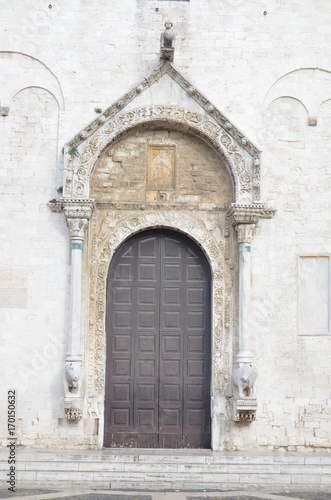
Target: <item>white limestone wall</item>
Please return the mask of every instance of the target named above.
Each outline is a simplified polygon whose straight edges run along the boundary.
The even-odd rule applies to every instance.
[[[73,427],[64,422],[62,372],[66,346],[69,298],[69,237],[63,214],[51,214],[46,203],[56,196],[55,188],[62,185],[62,145],[95,116],[94,107],[105,108],[150,72],[158,63],[159,39],[165,20],[170,19],[177,35],[175,64],[196,86],[263,150],[262,199],[278,211],[274,220],[260,222],[252,243],[252,307],[251,324],[253,349],[260,372],[257,421],[248,426],[232,423],[225,424],[220,446],[229,449],[285,448],[290,449],[331,448],[331,335],[297,335],[297,281],[298,255],[331,254],[330,138],[331,122],[331,66],[330,47],[331,3],[327,0],[294,1],[271,0],[264,7],[258,0],[193,0],[189,2],[156,0],[125,0],[117,2],[73,0],[69,3],[62,0],[35,2],[14,0],[0,7],[0,108],[9,108],[9,116],[0,116],[1,257],[0,262],[1,385],[0,412],[6,414],[6,390],[17,387],[20,441],[23,445],[44,446],[86,446],[93,442],[94,427],[85,422]],[[6,420],[0,417],[0,438],[6,443]]]

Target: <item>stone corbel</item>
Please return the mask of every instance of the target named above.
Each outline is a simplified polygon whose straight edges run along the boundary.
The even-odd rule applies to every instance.
[[[4,117],[7,116],[8,116],[10,108],[8,107],[10,106],[1,106],[0,109],[0,115]]]
[[[71,271],[70,294],[70,310],[68,340],[68,348],[64,371],[65,415],[68,420],[79,420],[83,414],[83,395],[82,391],[83,377],[83,355],[81,351],[81,298],[82,276],[82,253],[85,230],[87,226],[93,210],[93,200],[89,199],[77,199],[71,200],[62,199],[61,201],[70,232],[71,244]]]
[[[253,355],[251,351],[251,335],[249,319],[251,290],[251,246],[254,228],[261,218],[271,218],[274,214],[273,210],[265,209],[263,204],[245,205],[231,204],[228,210],[228,216],[232,224],[236,231],[239,245],[239,350],[236,357],[233,372],[234,396],[234,420],[241,422],[252,422],[256,419],[257,399],[256,394],[257,390],[258,368],[253,362]]]

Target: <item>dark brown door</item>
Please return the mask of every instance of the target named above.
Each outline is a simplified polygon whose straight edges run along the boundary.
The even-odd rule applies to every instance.
[[[112,260],[107,278],[107,309],[106,314],[107,354],[105,410],[105,447],[184,448],[210,448],[210,373],[211,369],[210,346],[210,271],[206,260],[200,249],[189,239],[177,233],[164,230],[153,230],[138,234],[123,244]]]

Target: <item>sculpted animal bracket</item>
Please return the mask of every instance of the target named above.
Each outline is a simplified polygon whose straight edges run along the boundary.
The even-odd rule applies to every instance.
[[[167,61],[173,62],[174,58],[175,44],[175,35],[172,29],[173,24],[168,21],[164,25],[166,29],[162,32],[160,40],[160,58],[164,60],[169,60]]]
[[[234,398],[234,420],[241,422],[250,422],[256,419],[257,400],[256,397],[258,373],[256,365],[249,363],[238,363],[237,368],[235,368],[233,375],[233,382],[235,387]]]
[[[67,361],[65,365],[64,387],[65,389],[65,397],[81,397],[82,373],[82,367],[80,362],[74,361]]]

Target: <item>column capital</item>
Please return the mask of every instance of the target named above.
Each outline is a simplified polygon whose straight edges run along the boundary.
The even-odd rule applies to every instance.
[[[93,213],[94,200],[90,199],[63,199],[62,203],[68,227],[69,227],[71,240],[84,240],[84,234],[88,221]]]
[[[228,207],[227,214],[231,222],[234,227],[238,224],[255,224],[262,218],[270,218],[274,216],[275,211],[270,209],[266,209],[262,203],[249,205],[232,203]]]
[[[244,224],[239,224],[235,225],[235,229],[237,233],[238,241],[239,245],[251,245],[252,239],[252,235],[255,224],[246,224],[242,223]]]
[[[276,211],[265,207],[262,203],[250,204],[241,204],[231,203],[227,210],[227,215],[232,225],[237,230],[239,244],[251,244],[252,236],[252,231],[261,218],[269,219],[272,218]]]

